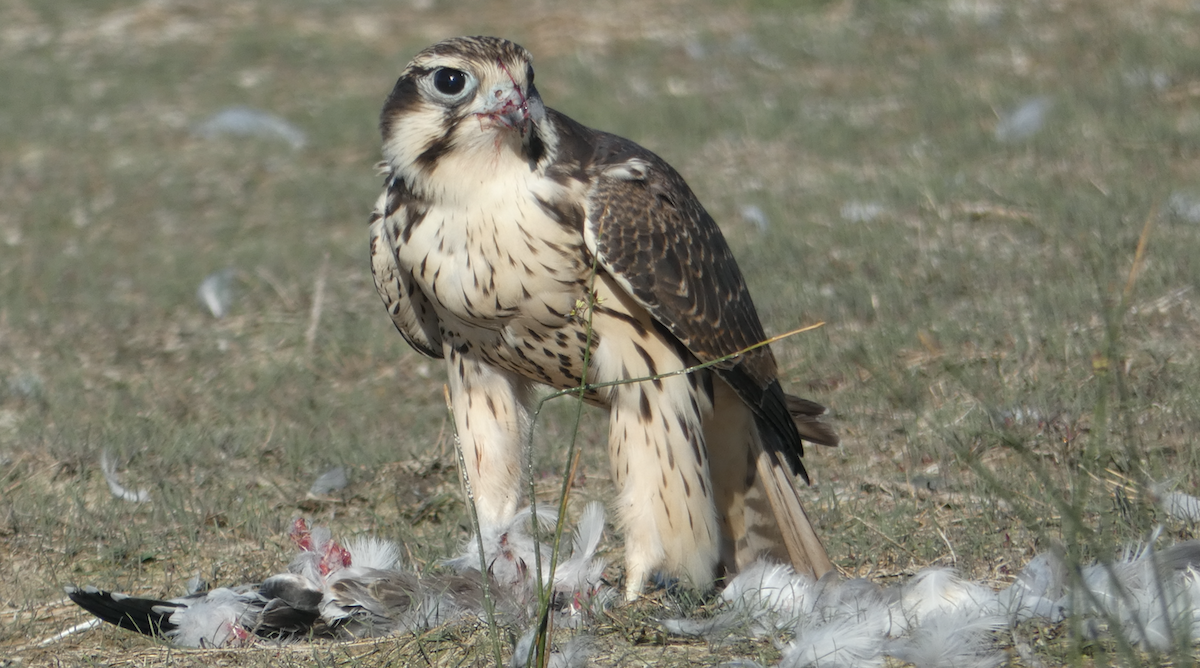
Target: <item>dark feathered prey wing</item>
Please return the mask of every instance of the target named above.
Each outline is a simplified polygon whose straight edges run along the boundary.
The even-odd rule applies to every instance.
[[[630,141],[603,133],[596,133],[596,151],[591,164],[593,186],[589,195],[586,240],[601,265],[645,308],[702,362],[717,360],[767,339],[742,275],[719,228],[678,173],[658,156]],[[717,372],[753,410],[766,449],[787,461],[792,471],[808,479],[799,458],[803,455],[802,439],[789,413],[787,401],[778,381],[775,359],[768,348],[762,347],[716,366]]]
[[[102,590],[90,586],[82,588],[67,587],[66,592],[72,601],[105,622],[150,636],[163,637],[179,629],[171,617],[178,611],[203,602],[211,593],[205,592],[168,600],[135,597]],[[319,629],[319,615],[315,606],[321,600],[319,595],[310,607],[272,596],[270,588],[255,591],[253,587],[239,588],[238,600],[243,604],[238,622],[246,625],[250,631],[262,637],[272,638],[308,635]],[[268,582],[295,577],[289,574],[272,577]]]
[[[78,605],[102,620],[123,628],[151,636],[161,636],[175,629],[175,624],[170,621],[171,614],[186,604],[154,599],[138,598],[88,587],[81,588],[67,587],[66,591],[70,599]]]

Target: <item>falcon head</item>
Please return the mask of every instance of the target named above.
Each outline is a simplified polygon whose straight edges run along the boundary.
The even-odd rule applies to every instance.
[[[464,160],[474,160],[485,155],[493,158],[516,157],[535,168],[546,154],[546,111],[533,82],[534,75],[530,53],[518,44],[495,37],[458,37],[439,42],[417,54],[402,73],[383,107],[380,122],[385,158],[390,166],[414,185],[446,165],[443,158],[450,154]]]

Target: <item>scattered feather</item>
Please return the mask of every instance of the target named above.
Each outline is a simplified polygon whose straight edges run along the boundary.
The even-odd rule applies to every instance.
[[[100,457],[100,467],[111,492],[113,496],[119,499],[135,503],[144,503],[150,500],[149,492],[144,489],[134,491],[128,489],[121,485],[117,474],[115,461],[109,456],[108,451],[103,450]]]
[[[478,573],[481,563],[485,564],[489,579],[503,589],[514,594],[517,604],[532,605],[537,598],[539,562],[542,583],[549,583],[553,533],[557,518],[555,513],[539,506],[536,512],[540,539],[533,535],[533,509],[528,507],[518,512],[509,523],[485,529],[481,540],[474,536],[468,540],[461,554],[444,562],[460,573]],[[602,608],[611,603],[611,590],[601,585],[605,561],[594,556],[604,528],[604,513],[602,504],[594,502],[586,508],[572,540],[573,553],[558,564],[551,584],[555,600],[562,610],[574,615],[588,609]],[[480,541],[483,546],[483,558],[480,557]]]
[[[997,594],[997,601],[1000,608],[1007,613],[1012,621],[1019,622],[1037,618],[1047,619],[1053,622],[1058,622],[1065,618],[1065,611],[1059,601],[1062,597],[1066,586],[1067,569],[1061,558],[1053,552],[1044,552],[1034,557],[1018,574],[1013,584]]]
[[[722,599],[734,605],[734,609],[742,611],[749,622],[748,629],[755,635],[761,635],[792,626],[803,616],[813,612],[818,594],[817,584],[808,574],[797,574],[788,566],[759,561],[734,578],[722,593]]]
[[[887,211],[883,205],[874,202],[850,201],[843,204],[839,212],[842,219],[851,222],[868,222],[877,219]]]
[[[278,116],[262,111],[244,107],[229,107],[215,114],[199,125],[195,132],[199,136],[208,140],[226,136],[241,137],[257,137],[284,141],[294,149],[303,148],[307,142],[305,134],[289,122]]]
[[[81,588],[67,587],[66,592],[74,602],[106,622],[144,634],[161,636],[182,647],[229,647],[243,645],[252,635],[248,629],[255,628],[255,616],[266,607],[266,601],[254,591],[221,589],[196,595],[167,600],[138,598],[88,587]]]
[[[1005,655],[995,647],[993,632],[1009,625],[1010,616],[992,589],[962,579],[950,568],[928,568],[918,573],[904,586],[900,601],[906,636],[890,643],[886,651],[889,655],[922,668],[991,668],[1003,662]]]
[[[1032,594],[1052,598],[1061,597],[1065,586],[1067,569],[1061,558],[1053,552],[1045,552],[1034,557],[1018,574],[1014,585],[1019,585]]]
[[[994,136],[997,141],[1008,143],[1025,140],[1037,134],[1044,126],[1048,115],[1053,105],[1053,100],[1045,96],[1037,96],[1025,100],[1014,110],[1006,114],[1002,115],[994,130]]]
[[[1082,569],[1083,591],[1069,593],[1061,602],[1066,609],[1085,615],[1094,615],[1108,622],[1107,632],[1119,634],[1132,644],[1156,651],[1167,651],[1175,646],[1175,634],[1180,628],[1194,634],[1195,621],[1200,610],[1196,605],[1194,572],[1200,567],[1200,541],[1189,541],[1172,546],[1159,552],[1152,548],[1153,536],[1147,545],[1127,551],[1123,558],[1111,563],[1093,565]],[[1097,634],[1104,626],[1098,622],[1090,626]]]
[[[59,641],[77,633],[89,630],[103,623],[103,619],[95,618],[75,625],[57,634],[43,639],[37,643],[37,647],[44,647]]]
[[[243,617],[251,615],[257,598],[222,588],[209,592],[194,604],[180,607],[170,615],[170,621],[176,628],[167,635],[179,645],[186,647],[229,647],[245,645],[250,635],[247,625],[243,623]]]
[[[595,556],[606,524],[603,503],[593,502],[586,506],[573,534],[571,555],[557,566],[554,576],[554,597],[568,617],[568,625],[574,626],[588,614],[598,612],[610,606],[615,596],[615,591],[603,584],[603,573],[608,562]]]
[[[72,600],[104,621],[148,635],[159,636],[185,647],[235,647],[266,639],[290,641],[305,637],[343,639],[420,632],[448,622],[484,617],[484,580],[477,569],[464,568],[464,574],[426,575],[404,570],[396,543],[368,536],[355,537],[342,546],[325,527],[312,527],[302,518],[295,520],[288,534],[298,551],[286,570],[255,584],[209,590],[196,577],[187,596],[165,600],[138,598],[88,587],[66,589]],[[556,626],[575,626],[609,602],[615,593],[601,581],[604,562],[595,556],[604,528],[603,506],[595,504],[586,509],[573,538],[573,550],[554,581]],[[529,558],[535,548],[528,530],[531,514],[526,510],[485,549],[506,579],[493,578],[488,589],[501,620],[527,623],[533,610],[528,570],[523,571],[515,565]],[[586,657],[583,644],[566,644],[561,651],[561,666],[580,666]],[[554,516],[546,514],[544,523],[553,524]]]
[[[1169,88],[1172,84],[1172,77],[1167,73],[1160,70],[1135,69],[1122,72],[1122,78],[1126,84],[1132,87],[1150,88],[1157,92],[1161,92]]]
[[[814,582],[810,576],[797,574],[787,565],[761,560],[754,563],[731,580],[722,593],[722,599],[732,604],[750,608],[759,608],[784,617],[794,619],[802,612],[811,610]]]
[[[1200,522],[1200,498],[1179,492],[1168,492],[1160,497],[1160,502],[1165,511],[1176,519],[1189,522]]]
[[[989,410],[993,419],[1006,427],[1023,424],[1037,425],[1048,420],[1045,412],[1035,407],[1021,406]]]
[[[702,619],[676,618],[659,620],[660,624],[670,633],[683,636],[703,637],[713,641],[727,635],[740,626],[744,625],[742,618],[739,618],[728,612],[708,618]]]
[[[825,668],[868,668],[884,665],[883,647],[886,637],[883,630],[884,620],[879,617],[881,610],[865,611],[865,616],[845,614],[835,614],[830,617],[807,620],[797,626],[795,640],[785,646],[779,668],[802,668],[810,666]]]
[[[939,615],[952,615],[962,620],[975,620],[997,616],[1000,611],[996,593],[989,588],[962,579],[950,568],[927,568],[917,573],[903,588],[900,605],[906,621],[913,626],[919,626],[924,619]]]
[[[223,318],[228,312],[233,300],[232,285],[236,270],[232,268],[226,268],[209,275],[203,280],[197,289],[196,297],[209,311],[216,318]]]
[[[1200,223],[1200,197],[1190,193],[1180,192],[1175,192],[1170,195],[1168,199],[1168,209],[1171,214],[1181,220],[1191,223]]]
[[[549,569],[551,550],[547,538],[552,539],[557,517],[555,513],[546,508],[539,507],[536,512],[539,540],[533,533],[534,510],[528,507],[516,513],[509,523],[485,528],[481,537],[473,536],[467,541],[462,552],[456,557],[446,560],[445,564],[459,572],[479,571],[482,563],[486,567],[489,577],[501,586],[510,588],[530,597],[535,594],[537,569],[542,569],[544,579]],[[480,551],[481,543],[483,552],[481,558]]]
[[[1156,485],[1151,488],[1152,496],[1167,514],[1178,520],[1186,522],[1200,522],[1200,498],[1183,493],[1169,490],[1165,485]]]
[[[1006,626],[1006,621],[1000,616],[969,617],[965,619],[957,613],[940,610],[927,616],[902,639],[890,642],[885,652],[889,655],[902,661],[914,664],[919,668],[994,668],[1004,662],[1006,655],[995,646],[994,632]]]
[[[708,619],[668,619],[659,621],[668,631],[679,635],[702,636],[714,641],[735,631],[741,631],[751,636],[761,636],[792,627],[801,615],[811,612],[815,595],[815,582],[808,575],[798,575],[787,565],[761,560],[752,564],[730,580],[721,595],[723,610]]]
[[[702,42],[697,39],[689,39],[684,45],[685,53],[693,60],[700,61],[705,59],[708,55],[708,50]]]
[[[347,545],[347,549],[350,554],[351,563],[356,567],[383,571],[395,570],[400,563],[400,549],[395,543],[370,536],[360,536],[350,541]]]
[[[322,497],[343,489],[348,485],[349,481],[346,469],[339,466],[326,471],[318,476],[310,488],[308,494],[313,497]]]
[[[888,637],[896,627],[895,596],[867,580],[860,578],[844,580],[831,572],[817,581],[811,613],[800,617],[795,627],[795,640],[785,649],[782,666],[869,666],[882,665],[884,648]]]
[[[203,592],[208,591],[209,587],[208,583],[197,573],[187,581],[186,585],[188,594],[192,595]]]
[[[584,668],[593,650],[592,637],[585,635],[576,635],[558,649],[550,651],[547,664],[551,668]],[[516,644],[510,664],[511,668],[521,668],[534,665],[538,625],[535,625],[522,635]]]
[[[1175,544],[1161,550],[1157,553],[1157,562],[1160,570],[1178,574],[1188,569],[1200,568],[1200,540],[1191,540]]]
[[[1084,587],[1071,592],[1062,560],[1050,553],[1036,556],[1000,594],[944,568],[925,569],[900,586],[885,589],[865,579],[843,579],[833,572],[816,581],[779,564],[756,562],[727,584],[717,613],[709,619],[662,621],[670,632],[710,637],[736,632],[759,635],[791,630],[793,639],[782,646],[781,668],[882,666],[888,656],[925,668],[993,668],[1006,658],[996,647],[997,632],[1017,621],[1040,618],[1061,619],[1066,610],[1084,616],[1089,634],[1115,633],[1148,650],[1165,651],[1177,646],[1178,633],[1200,634],[1200,541],[1188,541],[1158,551],[1148,546],[1129,550],[1114,563],[1093,565],[1078,571]],[[404,570],[399,545],[373,537],[356,537],[343,546],[326,529],[297,518],[288,534],[299,549],[286,570],[257,584],[208,591],[198,577],[189,583],[189,595],[165,600],[138,598],[88,587],[67,587],[69,598],[104,621],[186,647],[235,647],[265,640],[292,641],[307,638],[343,639],[419,632],[453,621],[483,617],[484,580],[478,569],[478,544],[450,563],[460,569],[459,575],[425,575]],[[532,509],[525,509],[507,525],[486,534],[483,553],[493,575],[488,586],[498,615],[506,623],[529,624],[537,581],[528,563],[540,555],[547,570],[551,552],[532,538]],[[555,626],[572,626],[612,600],[616,593],[602,581],[604,562],[595,556],[606,524],[602,505],[593,503],[586,508],[572,537],[570,552],[553,579]],[[550,666],[583,666],[589,643],[580,636],[552,653]],[[529,657],[533,634],[518,642],[512,665],[521,665]],[[544,511],[538,517],[547,535],[556,518]],[[86,629],[81,625],[59,636]]]
[[[38,374],[31,372],[22,372],[7,380],[6,385],[8,395],[20,401],[26,401],[45,402],[45,396],[44,383]],[[0,393],[0,401],[5,398],[4,393]]]
[[[750,204],[739,207],[739,215],[745,221],[752,224],[758,232],[762,233],[768,231],[770,227],[770,222],[768,218],[761,208],[756,205]]]
[[[1055,623],[1061,621],[1067,616],[1062,603],[1058,600],[1035,595],[1018,587],[1013,586],[997,594],[997,601],[1001,609],[1015,622],[1022,622],[1034,619],[1045,619]]]

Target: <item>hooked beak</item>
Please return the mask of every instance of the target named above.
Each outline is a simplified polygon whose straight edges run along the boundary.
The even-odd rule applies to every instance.
[[[513,129],[519,129],[524,135],[524,127],[529,117],[527,100],[518,87],[508,84],[492,88],[487,97],[488,102],[483,111],[477,114],[481,120],[491,120],[493,125]]]
[[[535,89],[527,95],[514,83],[506,83],[491,88],[487,95],[488,103],[482,111],[475,114],[482,121],[489,121],[492,127],[502,127],[517,131],[523,138],[528,134],[533,124],[541,120],[544,115],[544,109]]]

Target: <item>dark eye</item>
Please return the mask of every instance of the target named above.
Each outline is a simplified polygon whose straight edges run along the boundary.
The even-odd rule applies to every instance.
[[[440,92],[447,95],[457,95],[463,91],[467,82],[467,75],[462,71],[450,68],[439,68],[434,75],[434,86]]]

